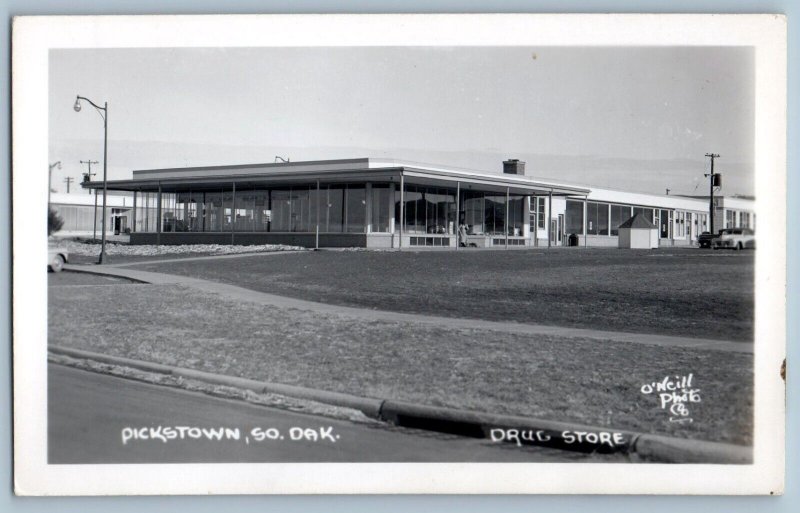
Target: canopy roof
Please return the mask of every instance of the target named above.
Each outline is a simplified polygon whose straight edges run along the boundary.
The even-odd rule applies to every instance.
[[[295,162],[264,164],[195,167],[142,170],[133,170],[133,179],[107,181],[108,190],[141,191],[156,191],[173,192],[230,187],[234,182],[237,186],[254,187],[262,186],[270,187],[317,183],[324,184],[362,182],[399,183],[401,176],[408,183],[426,185],[455,187],[458,182],[462,188],[524,195],[549,194],[564,196],[571,195],[587,195],[591,190],[580,187],[538,182],[527,176],[508,174],[494,174],[464,169],[385,159],[358,158],[354,159]],[[102,180],[81,183],[84,188],[103,188]]]

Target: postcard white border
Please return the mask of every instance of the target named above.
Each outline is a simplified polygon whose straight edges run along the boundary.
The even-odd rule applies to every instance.
[[[22,17],[14,20],[12,41],[13,149],[13,271],[15,491],[27,495],[414,493],[505,494],[523,493],[782,494],[784,474],[785,388],[778,371],[786,351],[786,128],[787,60],[786,17],[774,15],[589,14],[585,15],[445,14],[441,15],[339,15]],[[46,240],[35,227],[45,226],[46,174],[26,170],[43,170],[48,163],[48,50],[70,48],[363,46],[452,46],[753,46],[756,50],[756,209],[759,226],[759,247],[756,260],[755,436],[753,465],[499,464],[257,464],[47,465],[46,316]]]

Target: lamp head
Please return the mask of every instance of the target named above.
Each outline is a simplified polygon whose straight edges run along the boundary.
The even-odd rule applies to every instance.
[[[75,103],[73,107],[76,112],[80,112],[81,108],[81,106],[80,99],[76,97],[76,99]]]

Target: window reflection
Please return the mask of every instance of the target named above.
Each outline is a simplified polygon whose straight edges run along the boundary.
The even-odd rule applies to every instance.
[[[583,230],[583,202],[574,200],[566,200],[565,223],[565,233],[570,234],[582,234]]]
[[[366,211],[366,191],[365,186],[348,186],[346,189],[346,214],[346,231],[350,233],[362,233],[365,231]]]
[[[388,232],[390,228],[389,224],[390,220],[390,189],[389,185],[373,185],[371,197],[371,232]]]
[[[611,205],[611,210],[610,231],[611,235],[617,236],[619,233],[619,226],[631,218],[631,207],[623,205]]]
[[[372,232],[388,233],[392,228],[391,208],[395,209],[395,226],[400,226],[400,191],[387,184],[373,184],[369,190],[362,184],[334,184],[321,186],[283,187],[268,189],[256,185],[225,188],[163,192],[161,198],[161,220],[158,219],[157,192],[137,192],[136,232],[156,232],[160,221],[162,232],[315,232],[318,222],[321,233],[366,233],[368,223]],[[455,189],[410,185],[405,190],[404,229],[406,233],[432,235],[455,235],[458,229],[458,211],[469,235],[506,234],[506,215],[508,236],[521,236],[524,230],[525,196],[511,196],[506,206],[506,194],[475,191],[461,191],[461,208],[456,208]]]
[[[455,233],[455,191],[451,190],[418,186],[407,186],[405,194],[405,233],[447,234],[451,235]]]
[[[609,235],[609,206],[607,203],[587,202],[586,233],[590,235]]]
[[[633,214],[641,213],[646,219],[652,223],[654,223],[654,212],[652,208],[634,207],[633,210]]]

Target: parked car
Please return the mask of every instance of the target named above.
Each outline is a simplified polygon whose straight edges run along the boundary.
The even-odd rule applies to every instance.
[[[714,239],[719,237],[721,234],[713,234],[707,231],[703,231],[698,237],[698,243],[701,248],[711,248]]]
[[[720,237],[713,240],[713,249],[732,249],[739,250],[747,248],[755,249],[755,238],[753,230],[746,228],[729,228],[721,231]]]
[[[50,244],[48,250],[48,270],[52,272],[60,272],[62,269],[64,264],[68,262],[68,251],[65,247],[54,244]]]

